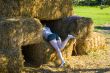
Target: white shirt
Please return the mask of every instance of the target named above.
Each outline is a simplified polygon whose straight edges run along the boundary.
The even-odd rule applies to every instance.
[[[52,34],[52,33],[49,27],[44,27],[43,30],[43,35],[47,40],[48,35]]]

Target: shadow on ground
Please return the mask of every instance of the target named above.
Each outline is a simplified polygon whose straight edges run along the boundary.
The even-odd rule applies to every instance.
[[[81,73],[86,72],[90,72],[91,73],[92,72],[97,73],[101,73],[110,72],[110,68],[100,68],[98,69],[79,69],[73,70],[74,73],[78,73],[83,72]]]
[[[45,69],[39,68],[41,69],[36,69],[32,68],[29,72],[28,70],[28,73],[32,73],[30,72],[37,73],[35,72],[39,73],[37,72],[46,73],[106,73],[104,72],[109,73],[110,73],[110,68],[105,68],[91,69],[68,69],[66,68],[61,71],[60,70],[58,71],[59,70],[55,71],[53,69],[53,71],[49,69]]]
[[[110,30],[110,26],[95,26],[95,29],[104,30]]]

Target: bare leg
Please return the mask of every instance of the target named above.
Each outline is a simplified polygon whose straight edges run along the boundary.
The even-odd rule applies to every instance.
[[[62,42],[60,38],[57,42],[59,46],[59,47],[62,51],[66,45],[71,38],[73,38],[75,37],[71,35],[67,35],[69,36]]]
[[[60,59],[62,63],[61,65],[63,65],[65,62],[62,56],[61,50],[60,49],[57,43],[56,39],[55,39],[51,41],[50,42],[50,43],[55,49],[58,55],[58,56]]]

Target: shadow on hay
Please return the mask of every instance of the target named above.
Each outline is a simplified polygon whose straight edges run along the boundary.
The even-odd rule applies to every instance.
[[[40,48],[36,47],[39,45],[37,44],[29,44],[21,47],[22,49],[22,54],[25,61],[24,64],[24,66],[29,67],[39,67],[41,65],[46,63],[46,60],[44,58],[44,53],[42,53],[46,51],[45,50],[41,48]],[[40,49],[41,49],[44,51],[40,51]],[[39,52],[36,52],[37,51]],[[40,55],[40,53],[41,53],[41,54]]]

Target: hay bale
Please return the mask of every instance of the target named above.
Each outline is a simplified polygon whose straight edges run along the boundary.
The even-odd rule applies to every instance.
[[[20,49],[1,49],[0,47],[0,63],[1,61],[0,66],[0,73],[21,73],[23,68],[23,64],[24,60],[22,58]]]
[[[0,34],[1,32],[0,37],[0,41],[1,39],[0,44],[3,46],[0,46],[0,47],[4,49],[5,48],[9,48],[9,45],[12,49],[13,48],[20,45],[25,45],[29,43],[32,44],[30,43],[35,43],[36,41],[40,41],[41,31],[42,27],[41,29],[42,26],[38,19],[28,18],[12,18],[8,19],[9,18],[5,19],[1,19],[0,24]]]
[[[16,17],[20,16],[31,17],[35,17],[39,19],[46,20],[52,20],[62,18],[67,16],[71,16],[72,14],[72,1],[70,0],[65,0],[67,1],[63,0],[10,0],[12,1],[8,0],[0,0],[0,8],[1,6],[0,10],[0,14],[1,16],[10,17]]]
[[[12,1],[8,0],[0,0],[0,17],[12,17],[19,16],[20,15],[20,11],[18,10],[20,10],[19,1],[17,0],[10,0]]]
[[[94,33],[91,33],[91,35],[84,38],[78,39],[77,42],[77,46],[76,47],[78,54],[89,54],[87,53],[92,52],[98,50],[105,49],[107,45],[106,46],[106,41],[104,35],[96,32],[92,32]],[[83,42],[82,43],[82,41],[83,41]]]
[[[7,73],[8,72],[7,69],[8,60],[7,56],[3,53],[4,52],[0,50],[0,73]]]
[[[23,58],[21,46],[24,45],[40,42],[41,32],[41,25],[38,19],[28,18],[13,18],[7,19],[3,18],[5,19],[0,19],[0,54],[1,56],[4,55],[2,56],[4,57],[0,57],[0,60],[5,59],[6,59],[6,63],[4,60],[2,63],[1,65],[0,63],[0,69],[1,73],[21,73],[22,67],[23,69],[23,64],[24,60]]]

